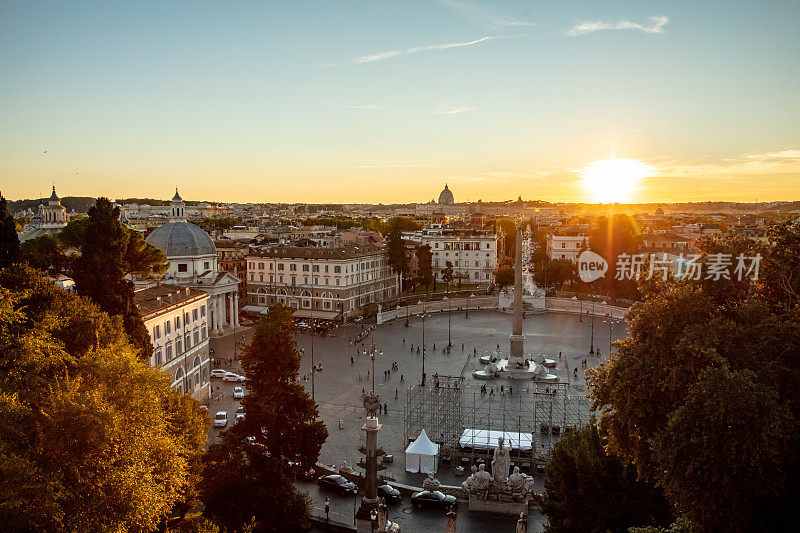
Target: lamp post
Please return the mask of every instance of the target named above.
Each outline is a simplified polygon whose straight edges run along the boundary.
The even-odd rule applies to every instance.
[[[609,354],[611,354],[612,346],[613,326],[613,318],[609,318],[609,327],[610,325],[609,332]]]
[[[594,298],[592,301],[592,309],[591,330],[591,339],[590,354],[594,354],[593,341],[594,318]]]
[[[448,303],[448,348],[452,347],[451,346],[451,303],[449,297],[447,297]]]
[[[313,313],[313,292],[312,294],[310,304],[310,315],[311,329],[310,333],[311,339],[311,356],[312,372],[311,381],[312,397],[312,401],[315,400],[315,372],[316,374],[314,355],[314,336]]]
[[[582,300],[579,300],[580,304],[579,321],[582,322]]]
[[[422,368],[421,385],[424,386],[426,378],[425,369],[425,353],[426,349],[425,340],[425,306],[423,301],[422,327]]]

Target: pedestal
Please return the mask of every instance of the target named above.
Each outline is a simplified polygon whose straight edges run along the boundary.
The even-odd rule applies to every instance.
[[[382,426],[379,422],[377,417],[368,415],[361,429],[366,432],[365,477],[365,495],[356,514],[356,525],[358,533],[371,533],[374,523],[377,530],[377,522],[371,521],[371,513],[374,509],[377,512],[379,501],[377,494],[377,436],[378,432]]]
[[[520,334],[512,334],[510,337],[510,350],[509,365],[513,364],[517,362],[524,362],[524,335]]]

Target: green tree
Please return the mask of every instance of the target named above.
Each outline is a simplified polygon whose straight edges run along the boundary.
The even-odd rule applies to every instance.
[[[409,259],[406,253],[405,245],[402,236],[402,230],[399,226],[391,228],[386,238],[387,242],[387,246],[388,264],[399,277],[401,281],[401,290],[402,288],[402,280],[409,269]]]
[[[131,242],[131,235],[119,221],[119,208],[115,208],[107,198],[99,198],[95,206],[90,209],[81,247],[81,254],[74,263],[73,276],[79,294],[89,297],[103,310],[113,315],[118,315],[122,317],[125,330],[142,358],[149,358],[153,350],[149,334],[143,322],[139,311],[135,304],[133,284],[125,276],[126,272],[128,247]]]
[[[495,223],[496,230],[497,230],[503,234],[504,247],[505,251],[505,256],[513,259],[515,257],[516,249],[516,240],[517,224],[515,220],[508,218],[497,219]]]
[[[418,269],[418,277],[419,283],[424,284],[427,290],[432,282],[433,280],[432,257],[430,246],[426,244],[427,245],[418,245],[416,248],[416,254]]]
[[[550,260],[546,259],[534,269],[533,280],[541,287],[553,287],[557,290],[561,290],[565,284],[574,284],[577,280],[577,272],[575,263],[569,260],[563,259],[556,259]]]
[[[7,200],[0,194],[0,268],[5,268],[19,261],[21,253],[20,246],[20,242],[17,233],[15,220],[8,210]]]
[[[637,253],[641,240],[641,232],[635,219],[625,214],[616,214],[611,217],[603,216],[598,217],[589,233],[589,248],[606,259],[609,266],[608,274],[601,281],[601,285],[606,294],[619,297],[633,299],[636,295],[636,281],[627,279],[619,280],[615,278],[618,267],[618,257],[625,253],[629,255]]]
[[[451,261],[446,261],[445,266],[441,271],[442,279],[448,289],[454,278],[454,272],[453,265]]]
[[[690,389],[684,402],[671,415],[666,430],[654,439],[655,459],[660,469],[658,480],[677,509],[697,524],[723,531],[765,531],[781,529],[771,513],[761,513],[762,505],[784,491],[787,479],[785,469],[786,458],[792,455],[797,443],[797,422],[773,390],[758,383],[752,371],[734,371],[724,368],[707,368]],[[718,493],[724,487],[724,499]]]
[[[247,415],[223,435],[222,443],[211,445],[205,459],[200,493],[208,515],[223,522],[232,531],[255,519],[254,531],[300,531],[308,516],[308,500],[295,489],[288,468],[289,460],[309,467],[316,463],[322,445],[327,437],[327,430],[319,417],[317,405],[296,380],[300,365],[300,355],[297,349],[291,309],[280,304],[269,308],[269,314],[258,322],[253,338],[242,357],[242,366],[247,379],[249,394],[241,401]]]
[[[39,237],[28,240],[21,245],[21,256],[23,260],[31,266],[41,271],[54,275],[60,274],[66,270],[68,262],[67,258],[64,254],[60,241],[56,237],[46,234]]]
[[[304,532],[308,523],[310,500],[294,487],[293,480],[287,473],[285,463],[271,456],[258,446],[251,444],[228,431],[223,434],[222,441],[211,445],[204,458],[203,480],[200,486],[201,497],[205,505],[205,514],[231,531],[239,531],[249,525],[254,532]]]
[[[105,531],[151,531],[162,523],[189,481],[189,462],[202,451],[203,442],[180,437],[188,434],[204,435],[207,430],[207,418],[182,416],[171,410],[173,395],[167,375],[142,363],[130,343],[119,318],[109,316],[87,300],[60,290],[30,267],[22,266],[0,271],[0,414],[7,423],[0,426],[0,524],[10,531],[96,532]]]
[[[637,480],[636,468],[616,457],[606,454],[601,437],[596,426],[592,424],[568,435],[554,446],[545,469],[544,491],[541,497],[541,511],[549,519],[545,531],[553,533],[581,531],[598,533],[624,531],[630,526],[645,525],[664,525],[671,521],[670,507],[660,490],[649,484]]]
[[[499,288],[501,290],[507,286],[513,285],[515,281],[515,272],[513,267],[508,264],[504,264],[494,271],[494,275],[495,283]]]

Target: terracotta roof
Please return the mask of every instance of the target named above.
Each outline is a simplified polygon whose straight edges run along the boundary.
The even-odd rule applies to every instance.
[[[382,252],[382,248],[374,246],[359,246],[332,248],[312,247],[298,247],[283,246],[279,247],[275,247],[264,250],[251,250],[247,257],[272,257],[290,259],[349,259],[367,256]]]

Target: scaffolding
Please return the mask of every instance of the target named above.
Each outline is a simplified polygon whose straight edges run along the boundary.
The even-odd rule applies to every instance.
[[[554,444],[563,436],[573,430],[588,424],[590,415],[590,402],[584,395],[571,393],[569,383],[515,382],[510,387],[519,386],[512,393],[507,387],[501,395],[498,386],[494,386],[496,394],[490,395],[465,386],[464,379],[439,375],[438,382],[429,387],[415,386],[408,390],[404,410],[405,436],[407,442],[414,439],[423,428],[433,440],[442,446],[442,455],[444,460],[452,458],[464,464],[485,460],[489,452],[459,441],[465,429],[487,430],[530,435],[533,448],[527,452],[516,452],[516,464],[533,465],[545,461]]]

